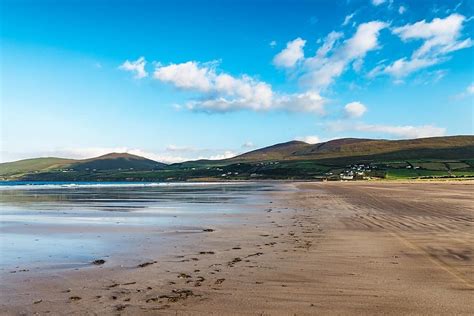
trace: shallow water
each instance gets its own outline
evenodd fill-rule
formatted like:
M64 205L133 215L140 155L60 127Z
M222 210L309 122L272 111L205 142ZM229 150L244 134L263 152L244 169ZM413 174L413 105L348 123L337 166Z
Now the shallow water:
M143 247L148 239L153 238L153 251L162 242L164 248L170 233L183 232L200 232L205 228L237 220L232 214L253 211L262 204L263 192L278 190L275 185L262 183L247 183L145 184L123 183L118 184L74 183L0 183L0 272L10 272L23 269L69 267L78 267L89 264L94 259L118 255L122 252L129 252L138 247Z

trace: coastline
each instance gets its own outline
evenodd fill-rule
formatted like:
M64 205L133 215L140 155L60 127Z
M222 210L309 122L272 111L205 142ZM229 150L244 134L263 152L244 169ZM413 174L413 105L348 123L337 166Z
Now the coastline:
M162 254L143 252L139 258L130 258L77 270L70 269L34 274L27 272L12 273L3 280L1 314L41 313L98 314L230 315L347 314L471 314L474 308L464 303L471 299L474 288L472 256L474 244L472 198L473 182L427 182L423 181L405 182L390 181L323 182L288 182L278 184L283 191L267 193L261 206L250 212L231 215L233 224L209 227L212 231L170 233L169 243Z

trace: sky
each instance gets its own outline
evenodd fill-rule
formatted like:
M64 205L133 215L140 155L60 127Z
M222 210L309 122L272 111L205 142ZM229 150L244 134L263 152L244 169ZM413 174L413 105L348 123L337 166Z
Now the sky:
M401 139L448 135L474 135L474 38L474 2L466 0L435 1L393 0L291 0L152 1L102 0L0 0L0 97L1 135L0 158L2 162L44 156L86 158L113 152L127 152L168 163L201 158L219 159L273 144L294 140L316 143L343 137Z

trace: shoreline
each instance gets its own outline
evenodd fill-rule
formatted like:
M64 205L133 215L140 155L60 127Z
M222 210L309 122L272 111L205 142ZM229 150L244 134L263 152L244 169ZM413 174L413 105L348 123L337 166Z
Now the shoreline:
M472 198L473 182L402 182L392 181L298 182L280 183L281 191L267 193L262 198L263 204L251 212L231 215L232 223L196 229L214 229L207 232L184 232L177 236L177 243L170 242L168 250L161 254L143 252L139 258L120 258L116 261L77 270L55 271L52 275L21 272L10 274L4 281L0 310L3 314L44 313L150 315L156 314L183 315L258 315L310 315L315 313L334 314L468 314L474 312L474 308L463 303L472 298L474 288L473 263L474 244Z

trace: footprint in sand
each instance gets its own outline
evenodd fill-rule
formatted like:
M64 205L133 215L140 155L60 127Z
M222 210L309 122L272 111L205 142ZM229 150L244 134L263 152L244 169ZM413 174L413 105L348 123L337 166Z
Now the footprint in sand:
M82 299L81 297L77 296L72 296L68 299L71 301L78 301Z

